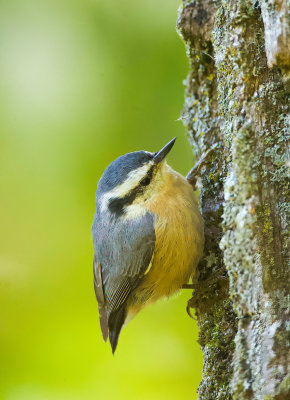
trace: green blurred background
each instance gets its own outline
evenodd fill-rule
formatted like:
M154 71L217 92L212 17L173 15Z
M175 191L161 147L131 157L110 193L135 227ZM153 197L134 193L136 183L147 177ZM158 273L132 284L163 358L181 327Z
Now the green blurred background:
M122 332L115 358L108 345L103 343L99 327L97 305L93 291L92 272L93 249L90 233L95 206L95 193L97 182L106 166L120 154L141 149L156 151L175 135L179 138L168 160L174 168L185 174L194 162L182 126L178 119L183 103L183 81L188 69L184 46L174 28L180 0L0 0L0 107L1 129L0 164L1 187L0 280L0 398L7 400L89 400L93 399L144 400L197 399L196 391L201 374L202 356L197 343L196 323L188 317L184 310L191 291L185 291L171 300L163 301L142 311Z

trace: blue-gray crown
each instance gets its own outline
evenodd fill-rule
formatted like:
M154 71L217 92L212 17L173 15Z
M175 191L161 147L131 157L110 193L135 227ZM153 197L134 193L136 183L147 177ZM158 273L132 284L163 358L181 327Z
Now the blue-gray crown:
M108 192L125 181L129 173L133 171L147 163L153 159L155 153L151 153L143 151L137 151L120 156L107 167L98 183L98 189L97 191L99 194Z

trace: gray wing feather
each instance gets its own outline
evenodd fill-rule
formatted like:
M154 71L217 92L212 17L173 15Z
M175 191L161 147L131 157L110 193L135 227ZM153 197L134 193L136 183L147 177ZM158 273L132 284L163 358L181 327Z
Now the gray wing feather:
M108 337L108 323L107 314L103 289L102 277L101 272L101 264L97 262L96 257L94 257L94 286L96 297L98 302L99 316L101 329L104 341L106 342L106 341Z
M94 243L95 257L97 263L101 266L100 271L95 269L95 278L96 296L99 304L100 322L104 338L107 337L108 327L108 320L111 313L119 309L126 301L131 292L137 287L149 265L154 251L155 241L154 218L152 214L148 213L136 219L112 218L111 214L104 212L100 213L98 207L97 208L92 230Z

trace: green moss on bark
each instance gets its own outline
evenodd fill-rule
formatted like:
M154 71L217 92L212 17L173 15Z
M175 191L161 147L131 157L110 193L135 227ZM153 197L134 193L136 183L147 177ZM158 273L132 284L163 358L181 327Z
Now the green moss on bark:
M191 69L186 81L185 104L182 118L187 130L190 142L197 157L216 142L217 148L214 155L205 168L199 183L199 188L201 195L201 208L205 223L205 245L204 256L199 268L199 278L189 304L195 311L199 328L199 342L203 351L204 359L202 381L199 388L199 399L215 399L219 400L230 399L229 383L231 379L231 364L234 348L234 338L236 331L236 318L229 295L228 277L223 262L219 242L222 234L223 192L223 180L227 170L221 152L228 151L228 147L224 147L223 140L220 130L221 118L218 111L217 73L215 64L211 38L212 17L218 4L206 1L202 3L196 2L186 2L179 16L178 24L181 34L186 41L186 47Z

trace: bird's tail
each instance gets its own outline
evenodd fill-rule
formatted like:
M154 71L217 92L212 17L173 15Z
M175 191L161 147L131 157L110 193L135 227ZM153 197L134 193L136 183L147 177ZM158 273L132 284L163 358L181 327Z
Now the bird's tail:
M109 338L113 354L114 354L115 351L118 343L118 339L123 325L126 317L126 313L125 304L123 304L119 309L111 313L109 317Z

